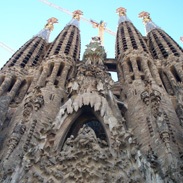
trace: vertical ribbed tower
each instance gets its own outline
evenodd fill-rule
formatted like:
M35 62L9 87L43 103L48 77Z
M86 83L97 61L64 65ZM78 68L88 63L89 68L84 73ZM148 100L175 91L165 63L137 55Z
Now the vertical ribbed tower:
M126 118L127 127L132 129L138 141L141 145L141 151L144 155L148 152L151 154L155 153L158 160L162 162L162 173L165 174L169 169L180 168L179 162L182 146L181 140L182 138L180 126L175 110L173 101L166 92L163 86L163 82L159 74L158 65L155 60L154 55L151 55L152 51L152 46L150 43L150 37L154 34L158 32L158 35L163 34L168 40L168 36L164 32L159 30L151 21L147 27L147 31L150 31L147 37L148 41L147 45L143 37L126 16L126 10L123 8L118 8L117 11L119 14L119 23L116 41L116 49L117 67L119 76L119 80L122 85L121 98L129 106L125 116ZM167 44L163 47L175 58L181 53L181 51L177 44L172 42L172 44L177 49L176 53L172 51L171 46ZM164 57L159 57L159 63L166 61ZM165 44L165 40L156 39L161 43L159 44ZM155 46L153 50L160 51L159 47ZM153 182L157 181L155 177L153 177ZM159 69L162 69L161 65Z
M119 18L117 34L116 39L116 53L117 65L119 80L122 85L121 95L121 99L125 101L128 105L128 109L126 113L127 126L133 129L134 133L138 134L138 137L143 145L142 148L145 151L147 151L149 147L149 138L142 138L145 136L149 135L149 130L147 126L147 117L144 117L143 112L144 114L148 113L147 109L143 102L141 98L141 94L146 88L149 84L157 85L155 86L161 85L161 82L151 56L149 52L148 48L144 39L140 32L136 29L132 23L126 15L126 9L122 8L118 8L117 11L119 14ZM143 133L139 134L140 130L144 128ZM137 111L134 106L134 104L138 109ZM138 122L135 121L138 120Z
M4 66L2 69L0 76L0 100L1 106L0 105L1 124L3 129L3 123L6 121L6 116L8 112L8 110L10 114L14 113L15 110L17 106L21 103L29 88L33 80L34 76L35 73L41 63L43 56L43 55L46 50L47 43L49 38L49 35L53 28L53 24L57 22L57 18L50 18L44 28L35 36L28 41L17 51L15 53L8 61Z
M183 71L182 67L183 57L183 53L182 49L168 34L153 23L148 12L140 12L139 17L143 18L143 22L145 25L148 43L149 48L152 55L154 59L158 69L158 71L164 87L166 91L171 97L178 116L179 118L180 125L183 126L183 104L182 106L183 99L182 101L183 88L182 84L183 80Z

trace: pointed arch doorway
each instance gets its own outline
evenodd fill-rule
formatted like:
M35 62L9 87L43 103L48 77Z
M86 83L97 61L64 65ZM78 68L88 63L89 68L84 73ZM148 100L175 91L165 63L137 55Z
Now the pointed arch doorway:
M66 140L72 136L75 138L77 137L79 130L85 126L89 127L94 131L96 136L99 140L104 141L107 143L105 144L109 144L108 134L104 126L104 124L102 118L97 114L93 110L90 106L85 106L80 109L79 113L75 114L72 119L73 120L69 122L70 124L65 132L65 138L61 141L63 142L61 146L62 147L63 147ZM67 123L69 123L68 122L66 119Z

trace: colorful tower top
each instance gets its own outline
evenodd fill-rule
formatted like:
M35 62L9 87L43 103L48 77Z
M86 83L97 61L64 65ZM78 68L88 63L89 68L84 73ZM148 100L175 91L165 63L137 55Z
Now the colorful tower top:
M77 10L73 12L73 15L72 20L67 24L69 25L73 25L77 27L78 29L79 27L79 23L81 15L83 15L83 12L81 10Z
M41 30L36 36L40 37L44 39L48 42L51 31L54 29L54 23L58 23L58 19L54 17L51 18L47 20L47 24L45 25L44 29Z
M122 7L120 7L116 9L116 13L118 13L119 17L118 25L123 22L128 21L130 21L131 22L126 15L126 9Z
M143 18L143 22L145 25L146 34L147 34L154 29L160 28L151 20L150 15L150 13L143 11L140 13L139 12L139 17L142 18Z

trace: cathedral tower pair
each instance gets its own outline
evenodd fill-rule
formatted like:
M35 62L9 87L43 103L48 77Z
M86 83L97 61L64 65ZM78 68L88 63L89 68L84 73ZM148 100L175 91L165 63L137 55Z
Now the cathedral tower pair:
M66 182L94 182L133 182L148 183L181 182L183 178L182 166L183 162L183 89L182 85L183 73L182 67L183 59L182 48L164 31L154 24L148 12L142 12L138 15L143 19L146 29L146 37L142 36L127 16L125 8L119 7L117 11L119 15L118 28L116 36L115 59L107 60L105 50L99 37L93 37L85 50L82 61L80 61L80 39L79 20L83 13L79 10L73 11L73 17L52 43L48 43L49 34L53 29L53 24L59 21L55 18L50 18L44 29L22 46L3 67L0 74L0 160L0 182L24 183L35 182L51 183ZM116 70L119 79L115 84L108 72Z

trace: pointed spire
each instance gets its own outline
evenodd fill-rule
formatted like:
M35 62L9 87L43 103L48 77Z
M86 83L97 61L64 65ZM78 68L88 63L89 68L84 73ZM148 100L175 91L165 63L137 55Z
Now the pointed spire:
M40 37L44 39L48 42L50 34L54 27L54 23L58 23L58 19L53 17L47 20L47 24L45 25L44 29L41 30L36 36Z
M77 27L78 29L79 27L79 23L81 15L83 15L83 12L79 10L77 10L73 12L73 15L72 20L67 24L69 25L73 25Z
M150 13L143 11L141 13L140 12L138 17L143 18L143 22L145 26L146 34L147 34L154 29L159 29L159 27L152 21L150 17Z
M126 15L126 9L122 7L120 7L116 9L116 13L120 14L119 15L119 18L118 25L123 22L127 21L132 22L130 20Z

